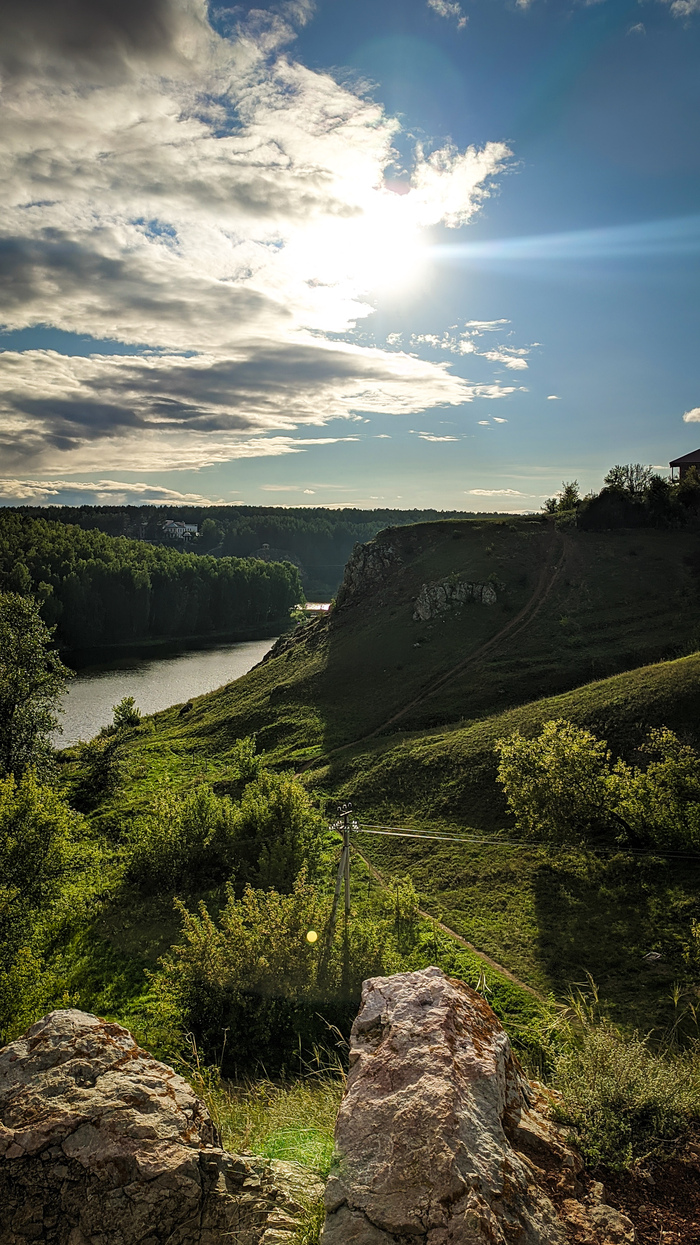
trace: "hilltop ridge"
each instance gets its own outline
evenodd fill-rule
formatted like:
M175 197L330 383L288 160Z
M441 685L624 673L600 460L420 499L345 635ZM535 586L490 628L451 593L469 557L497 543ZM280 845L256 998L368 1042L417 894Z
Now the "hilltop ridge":
M221 750L240 734L257 733L259 745L280 761L296 762L349 746L378 733L419 731L449 724L470 722L646 664L687 654L700 646L698 535L688 531L581 532L535 518L494 522L446 521L386 530L351 556L334 610L283 638L262 664L234 683L193 701L185 723L176 724L176 708L158 717L181 738ZM417 603L426 592L435 591L442 602L428 618L417 616ZM489 586L489 601L464 596L464 586Z

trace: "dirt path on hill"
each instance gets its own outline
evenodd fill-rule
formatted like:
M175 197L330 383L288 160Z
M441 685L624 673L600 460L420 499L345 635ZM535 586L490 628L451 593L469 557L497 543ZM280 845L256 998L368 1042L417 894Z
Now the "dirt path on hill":
M557 563L552 566L556 546L552 544L547 560L542 569L538 582L532 595L521 609L497 634L426 687L410 702L379 726L356 742L361 742L374 737L386 728L398 721L407 713L433 695L471 665L479 661L486 656L506 638L512 638L527 628L537 615L550 593L563 566L566 551L563 543Z
M428 912L419 908L418 913L424 919L434 922L437 928L474 954L487 966L509 980L514 984L542 1002L546 1001L544 996L539 992L519 979L513 973L442 922L437 920ZM388 892L389 888L383 876L359 849L354 844L352 849L363 862L372 876L380 885L384 889Z
M516 615L497 633L477 649L423 688L416 696L393 715L371 731L357 739L332 749L320 757L315 757L300 767L299 774L324 762L345 751L376 737L430 697L470 666L487 656L507 638L512 638L527 628L537 615L550 594L565 562L566 546L561 541L558 559L554 562L558 541L555 533L547 557L532 595Z

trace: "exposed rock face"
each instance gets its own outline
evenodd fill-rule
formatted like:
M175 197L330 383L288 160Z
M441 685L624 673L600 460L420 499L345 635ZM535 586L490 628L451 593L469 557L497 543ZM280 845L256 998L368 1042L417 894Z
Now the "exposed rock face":
M73 1009L53 1012L0 1052L0 1245L25 1245L29 1241L63 1245L209 1245L230 1241L238 1245L285 1245L292 1237L299 1210L299 1175L284 1163L274 1175L269 1164L225 1153L205 1106L181 1077L140 1049L126 1029Z
M460 580L453 577L448 577L436 583L430 584L423 584L415 603L413 618L417 621L427 621L449 609L453 609L470 601L485 605L494 605L497 600L496 589L492 583L479 583Z
M632 1225L611 1207L581 1202L584 1191L577 1179L583 1164L561 1131L546 1118L547 1102L522 1074L512 1054L507 1035L484 999L462 983L447 978L438 968L365 981L361 1008L352 1030L350 1074L336 1129L338 1165L326 1188L326 1219L321 1245L545 1245L577 1241L584 1245L627 1245L635 1240Z
M336 598L336 608L340 609L357 598L376 590L382 586L393 568L400 560L397 550L393 545L376 541L372 541L364 545L360 544L356 545L345 569L344 577Z

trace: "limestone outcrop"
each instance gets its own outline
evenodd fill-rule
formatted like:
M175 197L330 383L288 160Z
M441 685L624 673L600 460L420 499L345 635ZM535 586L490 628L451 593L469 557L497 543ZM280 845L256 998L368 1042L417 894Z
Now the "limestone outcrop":
M241 1245L288 1245L297 1226L304 1176L290 1164L271 1164L225 1152L205 1105L182 1078L140 1048L126 1028L69 1008L53 1012L0 1052L0 1245L45 1242L50 1245L214 1245L228 1241ZM318 1182L307 1193L321 1195Z
M459 607L469 602L490 606L496 603L497 599L496 587L490 582L482 583L463 580L452 576L431 584L423 583L415 603L413 617L414 621L428 621L440 614Z
M346 565L344 576L336 598L336 609L340 609L369 593L373 593L383 586L390 573L400 560L398 552L394 545L374 540L368 543L355 545L353 552Z
M321 1245L566 1245L632 1245L635 1233L631 1223L598 1197L589 1197L579 1178L583 1163L562 1132L547 1117L547 1101L539 1088L528 1083L512 1054L508 1036L481 995L434 968L364 982L361 1008L352 1030L349 1078L336 1129L337 1164L326 1188L326 1216Z

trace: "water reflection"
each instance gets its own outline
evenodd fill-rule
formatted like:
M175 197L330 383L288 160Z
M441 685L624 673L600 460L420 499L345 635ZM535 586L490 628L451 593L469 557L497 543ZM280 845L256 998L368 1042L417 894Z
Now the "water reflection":
M112 707L125 696L133 696L143 714L151 713L214 689L241 676L259 662L275 641L273 637L196 649L169 646L167 650L137 649L107 658L98 654L72 654L66 658L67 664L79 670L61 701L63 733L54 735L54 742L59 748L94 737L102 726L112 721Z

